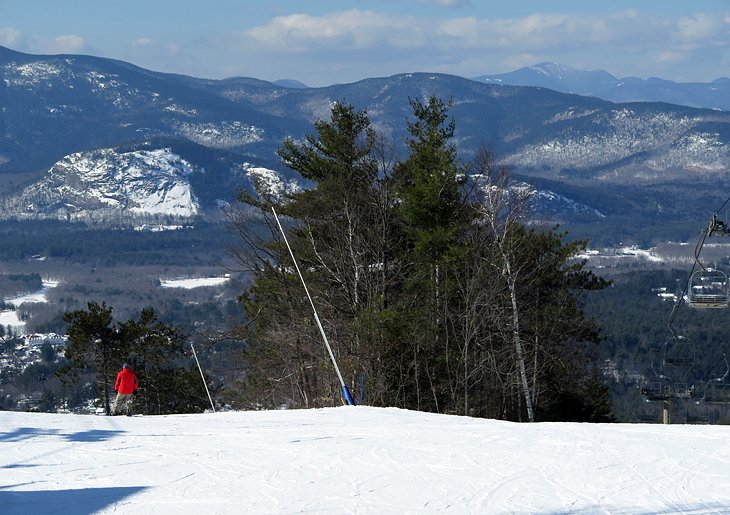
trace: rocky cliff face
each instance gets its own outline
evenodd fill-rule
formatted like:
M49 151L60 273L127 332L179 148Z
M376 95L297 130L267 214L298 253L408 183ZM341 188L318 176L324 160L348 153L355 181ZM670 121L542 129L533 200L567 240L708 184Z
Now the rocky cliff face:
M111 219L129 219L150 217L191 218L199 213L199 205L189 181L190 175L204 173L168 149L145 150L121 152L111 149L74 153L62 159L51 168L42 179L6 201L3 210L6 215L14 215L19 218L52 218L85 221Z

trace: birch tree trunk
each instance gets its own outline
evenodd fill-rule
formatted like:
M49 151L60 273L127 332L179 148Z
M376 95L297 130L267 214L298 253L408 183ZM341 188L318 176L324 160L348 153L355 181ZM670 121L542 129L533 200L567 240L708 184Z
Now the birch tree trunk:
M516 291L516 282L512 276L511 271L510 260L505 257L505 264L512 308L513 340L520 377L521 385L526 407L529 422L534 422L534 415L532 401L526 369L523 348L520 333L519 312Z
M510 230L527 209L527 202L531 194L525 189L510 188L509 171L507 167L496 165L493 154L483 149L475 158L482 180L486 182L481 187L484 197L481 209L483 220L491 228L491 236L499 252L501 272L505 279L509 293L512 313L512 339L519 376L519 381L527 412L528 420L534 423L534 411L525 361L525 356L520 331L519 305L517 295L519 270L514 269L513 254L510 247L515 244L510 239Z

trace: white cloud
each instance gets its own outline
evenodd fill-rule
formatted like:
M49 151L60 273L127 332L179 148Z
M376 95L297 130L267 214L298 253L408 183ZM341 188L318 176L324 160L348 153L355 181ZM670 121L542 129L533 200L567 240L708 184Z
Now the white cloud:
M658 52L657 59L659 63L666 64L675 64L680 63L687 60L689 56L688 52L668 51Z
M635 10L623 10L601 15L536 13L520 17L496 18L473 16L430 17L425 11L406 16L356 9L320 15L291 14L274 18L267 23L241 33L238 48L252 63L266 61L266 74L277 77L283 73L269 70L285 68L287 76L294 76L311 84L321 84L410 71L433 71L467 76L509 71L521 66L550 61L587 69L605 69L617 75L660 76L676 80L711 80L707 72L715 73L717 65L708 67L708 62L724 63L730 40L730 18L728 12L682 16L651 14ZM420 0L425 4L441 3L456 7L457 0ZM251 65L242 70L251 74Z
M723 21L715 16L704 14L694 14L696 15L680 18L677 23L677 28L680 35L687 40L702 40L717 35L727 28L723 26Z
M83 49L85 46L84 39L76 35L61 35L63 36L56 37L54 41L56 48L59 52L66 53L77 52Z
M7 27L3 28L0 28L0 44L4 46L16 46L20 42L21 38L21 32L18 30L11 27Z
M84 39L76 35L71 34L69 35L62 35L52 39L37 37L33 38L29 45L30 50L35 53L51 54L68 53L77 53L83 50L86 46Z
M473 5L472 4L471 0L434 0L439 4L451 8L458 8L465 7Z
M511 19L479 19L474 17L462 18L453 18L442 22L439 28L440 33L449 37L449 44L453 46L474 47L487 49L498 48L512 49L518 52L572 47L587 44L620 43L626 40L627 32L633 31L639 23L631 11L608 17L600 17L553 14L532 14L521 18Z
M407 47L424 45L426 40L423 30L423 25L411 17L393 16L355 9L334 13L321 16L315 16L304 14L294 14L277 17L267 24L245 31L244 35L270 48L293 50L303 50L336 44L356 48L363 48L387 45L398 47Z
M454 17L438 22L425 17L392 15L356 9L318 16L303 14L291 14L274 18L269 23L252 28L243 33L248 42L261 49L300 51L337 46L356 49L390 47L400 49L428 48L434 51L449 49L500 49L522 53L602 44L628 45L640 43L654 37L664 44L671 33L680 30L677 23L668 23L663 20L646 20L633 11L624 11L606 16L592 16L565 14L533 14L519 18L497 19L470 17ZM708 22L704 17L683 20L682 30L688 35L701 31L702 24ZM455 5L462 0L431 0Z
M132 47L135 48L147 48L155 45L155 41L150 38L137 38L139 39L135 39L132 43Z

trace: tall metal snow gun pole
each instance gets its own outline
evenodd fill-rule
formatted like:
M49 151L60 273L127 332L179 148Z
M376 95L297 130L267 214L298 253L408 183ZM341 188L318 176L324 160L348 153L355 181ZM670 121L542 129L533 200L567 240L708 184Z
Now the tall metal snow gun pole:
M196 362L200 372L203 383L211 405L212 410L215 414L216 411L206 381L195 350L193 345L191 342L191 348Z
M344 381L320 320L317 313L315 306L293 253L274 207L272 205L272 211L283 238L288 249L309 301L312 308L315 320L323 339L340 382L342 389L342 396L348 405L356 405L349 390Z

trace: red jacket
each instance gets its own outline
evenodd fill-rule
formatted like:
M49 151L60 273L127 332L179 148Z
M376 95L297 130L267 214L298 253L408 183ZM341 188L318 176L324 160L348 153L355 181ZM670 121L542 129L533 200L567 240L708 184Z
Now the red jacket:
M130 368L125 368L117 374L114 390L121 394L131 394L138 390L138 383L136 374Z

